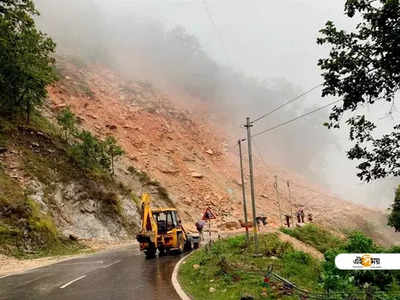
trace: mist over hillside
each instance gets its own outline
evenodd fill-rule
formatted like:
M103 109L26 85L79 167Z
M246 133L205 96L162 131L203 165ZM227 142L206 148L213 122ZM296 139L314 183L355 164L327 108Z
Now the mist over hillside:
M117 70L127 78L137 80L147 80L162 90L187 95L188 99L199 98L231 123L235 135L239 137L245 133L240 126L246 116L256 117L295 96L303 92L308 88L275 76L266 69L263 78L256 78L243 73L236 66L232 65L232 47L222 55L222 60L218 61L208 53L198 37L192 34L189 26L176 24L172 25L159 17L160 13L154 10L163 9L163 5L157 6L147 5L137 6L120 5L91 0L83 1L65 1L39 0L35 2L42 14L39 20L42 28L57 41L59 54L73 55L83 63L104 64ZM310 181L322 184L346 199L383 208L391 204L395 182L388 180L372 185L361 185L355 175L355 163L347 161L343 140L346 136L344 132L334 132L326 130L322 125L327 118L329 111L323 111L296 123L255 140L256 151L262 154L267 162L274 165L281 165L307 177ZM295 105L291 105L257 125L256 132L292 118L315 107L321 106L330 100L319 100L320 91L316 90ZM279 39L279 28L276 28L276 39ZM175 5L188 5L178 1ZM258 45L249 44L250 48ZM125 1L115 1L121 4Z

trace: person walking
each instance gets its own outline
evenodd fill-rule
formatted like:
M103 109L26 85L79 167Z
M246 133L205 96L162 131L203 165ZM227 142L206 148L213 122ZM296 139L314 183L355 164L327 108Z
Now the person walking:
M285 215L286 221L286 225L289 229L291 226L290 222L291 216L287 214L286 214Z
M200 236L200 239L203 240L204 240L203 231L205 225L205 221L204 220L200 220L195 223L195 225L197 230Z
M305 223L305 215L304 210L305 209L301 208L300 215L301 219L301 223Z
M297 221L297 223L301 223L301 209L299 208L296 213Z

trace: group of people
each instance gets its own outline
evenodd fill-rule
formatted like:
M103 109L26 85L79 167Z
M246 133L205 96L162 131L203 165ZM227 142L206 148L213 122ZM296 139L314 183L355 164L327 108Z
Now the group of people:
M302 207L298 209L296 214L297 218L297 222L300 223L305 223L304 218L305 218L304 207L303 209Z
M304 208L302 207L301 207L297 210L296 214L297 222L299 224L305 223L305 215ZM286 225L287 227L291 227L291 220L292 216L287 214L285 216ZM308 216L308 222L313 222L313 217L311 213L310 213L306 216Z
M296 211L297 223L300 224L305 223L305 214L304 209L305 208L301 207ZM204 239L203 234L203 230L206 223L203 219L201 219L195 223L196 228L200 236L201 240L203 240ZM257 226L260 231L260 225L267 225L267 218L265 217L258 217L256 218L257 222ZM291 227L291 222L292 216L287 214L285 216L286 225L287 227ZM307 218L308 216L308 222L313 222L313 217L311 213L308 213ZM241 226L246 228L247 224L245 226ZM242 223L240 219L239 221Z

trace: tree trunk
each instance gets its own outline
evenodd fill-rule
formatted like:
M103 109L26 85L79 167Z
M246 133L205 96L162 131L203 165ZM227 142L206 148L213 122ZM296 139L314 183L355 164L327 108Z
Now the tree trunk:
M26 120L27 124L30 124L31 107L31 103L29 100L26 105Z
M114 175L114 156L112 153L111 157L112 161L111 160L112 168L112 175Z

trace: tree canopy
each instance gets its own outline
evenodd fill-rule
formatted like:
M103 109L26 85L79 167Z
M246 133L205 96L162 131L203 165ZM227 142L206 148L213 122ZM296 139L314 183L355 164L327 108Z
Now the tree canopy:
M369 181L390 176L400 176L400 124L393 127L393 131L380 136L375 133L376 125L361 114L354 112L362 106L375 104L394 103L400 87L400 7L399 0L347 0L345 4L345 13L350 18L357 16L361 20L352 32L348 32L338 29L332 21L328 21L325 27L320 32L322 36L317 39L318 44L331 46L329 57L318 60L318 64L322 70L322 75L324 80L322 96L338 96L344 101L334 107L326 124L330 128L338 128L344 114L350 111L351 117L345 122L350 128L350 139L355 143L347 154L350 159L360 160L358 176L363 181Z
M37 29L33 18L39 14L31 0L0 0L0 106L1 112L14 113L20 111L25 111L28 123L31 111L38 105L40 105L47 94L46 86L54 81L56 77L53 70L54 60L53 53L55 49L55 43L48 37Z

